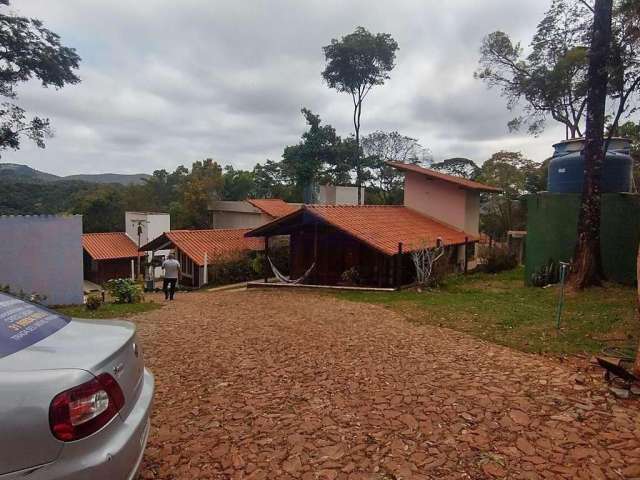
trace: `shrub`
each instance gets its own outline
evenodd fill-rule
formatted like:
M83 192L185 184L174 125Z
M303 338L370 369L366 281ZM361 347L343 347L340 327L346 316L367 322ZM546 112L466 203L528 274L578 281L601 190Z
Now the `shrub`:
M492 247L486 247L481 250L479 255L483 260L483 264L482 269L488 273L497 273L506 270L514 269L518 264L518 260L515 254L510 251L507 247L499 246L494 246Z
M142 288L132 280L128 278L111 279L105 283L104 287L109 293L116 303L139 303L144 299Z
M208 265L208 281L209 285L225 285L243 282L260 278L262 269L257 273L256 266L261 264L263 257L249 254L235 254L230 255L223 259L218 259L215 263Z
M86 304L85 305L88 310L98 310L102 304L102 300L100 296L96 295L89 295L86 300Z

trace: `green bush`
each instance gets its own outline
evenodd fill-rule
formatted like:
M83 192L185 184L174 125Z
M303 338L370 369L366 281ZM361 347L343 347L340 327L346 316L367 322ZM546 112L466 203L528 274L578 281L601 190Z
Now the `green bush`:
M496 273L507 270L510 270L514 268L518 265L518 260L515 254L510 251L507 247L499 246L494 246L490 247L485 247L480 251L479 256L483 261L482 266L482 270L488 273Z
M100 296L96 295L89 295L86 300L86 309L93 311L98 310L102 304L102 300Z
M249 281L260 278L262 272L256 272L256 265L263 260L254 255L240 254L235 254L219 260L208 266L208 283L213 286L220 285L225 285Z
M116 303L140 303L144 299L142 287L129 278L111 279L105 283L104 287Z

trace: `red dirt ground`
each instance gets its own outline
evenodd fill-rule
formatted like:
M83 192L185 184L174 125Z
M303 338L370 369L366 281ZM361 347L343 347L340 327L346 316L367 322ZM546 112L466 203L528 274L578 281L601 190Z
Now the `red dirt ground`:
M328 296L291 292L240 291L232 292L178 294L176 301L159 310L136 317L148 365L156 375L157 387L151 434L141 473L142 479L357 479L387 480L441 478L640 478L640 419L637 402L616 400L607 391L598 372L578 373L575 366L493 345L450 330L412 324L382 307L345 302Z

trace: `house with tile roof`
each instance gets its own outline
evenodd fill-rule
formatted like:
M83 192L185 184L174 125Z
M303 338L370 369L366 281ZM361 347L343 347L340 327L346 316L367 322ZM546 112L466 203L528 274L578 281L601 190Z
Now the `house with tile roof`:
M156 251L173 250L182 267L182 279L180 283L184 285L197 288L207 283L207 266L220 261L239 255L245 255L252 251L258 251L263 249L263 242L259 239L244 237L250 229L211 229L207 230L173 230L164 233L140 248L141 251L150 252L153 256Z
M249 199L242 201L221 201L217 200L210 202L209 209L209 223L212 228L217 229L252 228L271 222L275 219L288 214L298 209L301 205L288 203L280 199Z
M355 269L362 285L382 287L397 287L411 282L414 274L410 253L417 250L442 245L447 253L445 258L454 269L464 270L475 263L475 244L479 238L479 215L480 193L498 193L499 189L414 165L390 161L389 165L405 173L404 206L306 205L298 210L253 229L246 234L249 238L264 238L265 249L268 255L270 238L285 235L290 237L290 278L299 278L308 273L304 283L324 285L336 285L344 281L344 273Z
M140 255L137 245L125 232L108 232L104 233L87 233L82 235L82 239L84 274L85 279L100 285L111 279L118 278L134 278L138 259Z

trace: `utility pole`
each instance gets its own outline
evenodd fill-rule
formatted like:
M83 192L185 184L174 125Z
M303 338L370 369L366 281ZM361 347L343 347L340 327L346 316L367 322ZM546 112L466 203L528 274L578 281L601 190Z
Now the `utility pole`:
M139 250L141 246L141 237L143 233L143 225L149 223L145 220L133 220L132 223L136 227L137 237L137 245L138 249L137 264L137 277L139 278L141 274L141 261L139 253Z

